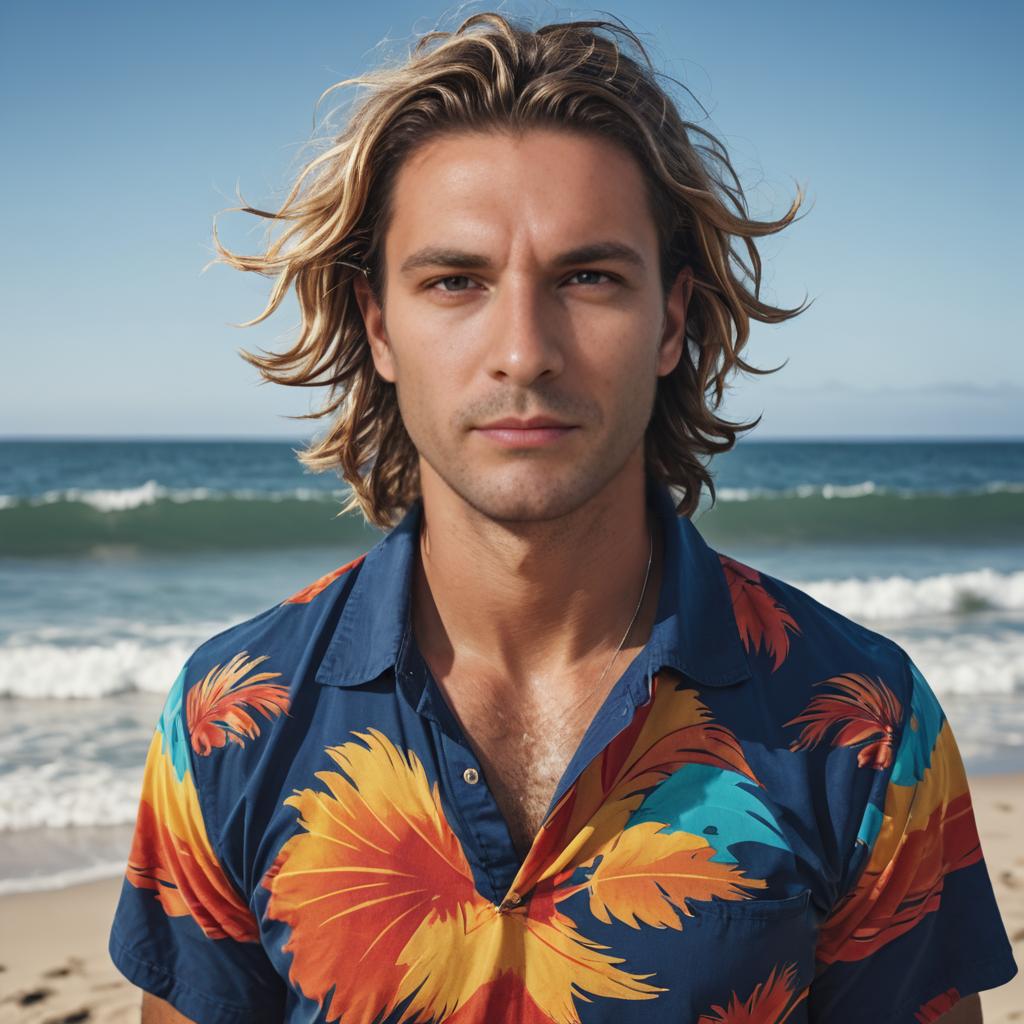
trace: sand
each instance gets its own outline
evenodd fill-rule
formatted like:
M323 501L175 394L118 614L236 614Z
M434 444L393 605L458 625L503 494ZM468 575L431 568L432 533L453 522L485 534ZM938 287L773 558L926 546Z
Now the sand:
M140 992L120 976L106 956L107 933L121 884L117 878L54 891L0 897L0 1021L23 1024L61 1024L139 1021ZM970 783L982 844L992 881L1021 973L1002 988L981 993L985 1024L1024 1022L1024 774L972 777Z

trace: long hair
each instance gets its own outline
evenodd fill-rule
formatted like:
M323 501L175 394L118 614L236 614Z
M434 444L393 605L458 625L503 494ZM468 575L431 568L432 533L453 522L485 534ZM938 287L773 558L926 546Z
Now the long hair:
M302 169L279 209L270 212L247 205L234 208L287 226L258 256L231 253L212 230L219 263L277 278L263 312L240 326L257 324L274 312L293 285L302 317L298 339L286 352L258 355L239 350L265 380L289 386L329 388L321 409L297 418L333 417L326 433L296 455L312 472L337 471L352 488L342 514L357 509L376 527L392 527L420 493L418 455L401 420L395 386L377 374L351 281L363 272L378 298L381 294L384 245L396 172L415 148L444 133L558 126L615 140L636 157L644 176L658 232L661 279L665 297L680 268L690 265L694 276L683 355L673 372L659 379L644 446L646 472L679 493L678 514L691 515L705 486L714 504L715 488L707 463L760 421L734 422L716 416L731 372L767 373L742 359L751 321L782 323L807 307L777 308L760 300L761 263L754 239L780 231L795 219L803 194L800 185L787 213L778 220L751 220L743 191L723 145L706 129L685 120L665 90L641 40L629 29L612 21L577 21L527 29L492 11L469 16L454 31L423 34L405 61L334 84L321 97L344 86L364 86L369 92L353 104L342 131Z

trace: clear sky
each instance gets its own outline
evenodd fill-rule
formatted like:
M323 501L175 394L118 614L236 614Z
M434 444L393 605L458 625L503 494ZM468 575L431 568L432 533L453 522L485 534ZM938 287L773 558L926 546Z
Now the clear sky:
M493 5L325 2L22 2L0 6L0 60L3 212L0 436L302 436L325 424L285 418L314 409L322 393L264 385L236 349L279 348L297 324L293 303L257 328L230 327L262 310L270 282L219 265L207 270L213 216L235 203L236 185L246 200L264 207L283 198L312 130L315 102L324 88L405 50L417 35ZM1024 428L1020 174L1024 156L1021 126L1023 6L1009 0L868 2L632 0L591 8L514 1L495 8L540 23L614 13L649 43L657 66L689 87L711 114L705 124L725 141L757 216L782 215L798 181L807 188L810 213L764 245L766 299L789 307L813 296L810 310L782 326L754 325L747 355L757 366L788 365L771 377L737 377L725 412L736 418L765 414L754 437L1023 436ZM233 247L256 248L264 226L237 212L220 217L221 234Z

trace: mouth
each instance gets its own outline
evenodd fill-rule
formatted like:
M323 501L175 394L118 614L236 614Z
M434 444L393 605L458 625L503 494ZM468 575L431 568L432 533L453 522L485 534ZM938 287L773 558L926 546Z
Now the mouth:
M536 417L528 420L504 419L476 428L476 432L491 442L506 448L537 448L552 445L566 437L578 428L574 425L560 422L551 418Z

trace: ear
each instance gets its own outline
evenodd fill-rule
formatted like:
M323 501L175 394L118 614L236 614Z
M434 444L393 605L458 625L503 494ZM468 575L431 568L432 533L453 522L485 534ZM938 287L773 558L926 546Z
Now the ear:
M678 274L667 296L663 327L658 356L658 376L665 376L672 372L679 363L685 345L686 321L693 288L693 272L691 266L686 266Z
M374 294L365 276L361 274L353 278L353 287L357 303L361 312L372 357L377 372L386 381L394 383L397 377L394 354L386 333L383 308Z

